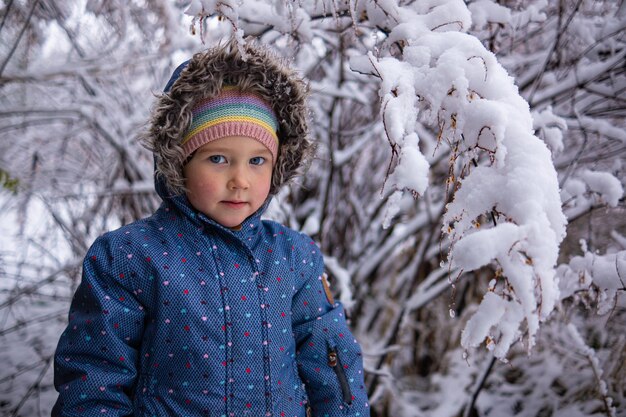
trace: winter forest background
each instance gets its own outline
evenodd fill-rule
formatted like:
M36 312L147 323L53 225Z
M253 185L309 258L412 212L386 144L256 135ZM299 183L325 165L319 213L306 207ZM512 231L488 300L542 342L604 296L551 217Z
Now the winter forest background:
M308 173L274 199L269 215L311 235L324 249L334 291L349 309L351 324L364 349L369 391L374 416L413 417L525 416L530 417L626 416L626 222L624 196L626 141L626 3L622 0L305 0L177 0L3 0L0 12L0 413L7 416L47 416L56 397L52 382L52 355L66 320L70 297L80 280L82 257L97 235L150 213L159 204L152 187L152 157L136 141L154 98L179 62L234 32L240 40L251 35L288 58L310 82L313 133L319 152Z

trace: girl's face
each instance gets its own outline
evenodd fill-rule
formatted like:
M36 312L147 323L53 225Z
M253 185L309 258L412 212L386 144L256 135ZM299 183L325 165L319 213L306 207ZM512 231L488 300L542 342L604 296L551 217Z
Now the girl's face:
M183 171L186 180L187 196L193 207L225 227L236 228L248 217L258 210L266 200L270 190L273 162L271 153L265 146L256 140L245 136L230 136L213 141L197 149L188 163L184 166Z

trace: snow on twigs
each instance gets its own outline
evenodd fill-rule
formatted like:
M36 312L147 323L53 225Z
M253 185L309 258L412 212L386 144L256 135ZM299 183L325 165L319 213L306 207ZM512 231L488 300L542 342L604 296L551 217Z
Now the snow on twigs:
M612 404L613 400L608 394L607 384L602 378L603 372L598 358L594 349L588 346L585 342L574 324L571 323L567 325L567 330L571 338L573 343L578 351L578 353L586 357L590 364L597 382L597 389L604 403L605 412L608 417L616 417L616 411Z
M580 174L580 176L592 192L599 194L600 198L610 206L615 207L618 205L619 199L623 196L624 192L622 185L619 179L618 179L610 173L597 171L583 170Z
M609 172L603 171L592 171L588 169L582 169L571 177L565 182L561 191L561 197L564 203L564 209L569 218L575 218L587 212L595 206L605 204L611 207L617 207L624 194L623 186L620 180L616 176Z
M546 143L554 155L561 153L564 149L563 138L563 131L567 130L567 122L562 118L554 114L552 107L549 106L545 109L538 112L533 112L533 128L537 131L539 135Z
M503 25L509 22L511 18L511 13L509 9L503 6L502 6L491 0L480 0L470 3L468 6L472 14L472 22L474 27L480 29L491 23L497 23Z
M565 234L566 221L562 212L556 171L546 144L533 134L533 124L528 105L522 98L512 80L495 58L476 38L458 31L468 28L467 9L461 1L441 2L425 14L395 5L393 17L399 21L388 38L400 45L403 54L376 58L372 52L366 57L354 57L350 62L355 71L372 74L380 78L381 117L384 121L387 138L399 160L389 182L397 189L422 195L427 184L429 167L427 157L418 152L419 140L414 129L418 119L440 127L439 140L448 144L453 152L451 161L459 177L448 180L455 185L454 196L443 219L443 231L454 242L449 256L453 266L464 271L471 271L494 262L502 272L500 285L486 295L477 312L468 323L461 342L465 348L477 346L485 340L494 345L496 358L504 359L509 348L520 337L524 319L529 348L533 346L539 322L546 319L559 299L555 270L559 245ZM451 12L447 20L458 24L441 26L439 6ZM559 137L553 136L554 148L559 148ZM387 209L394 214L398 209L392 206Z
M325 263L329 270L332 276L330 277L336 279L340 288L340 300L346 309L350 309L354 304L354 301L351 286L351 277L348 271L340 265L340 263L334 257L325 257Z
M583 245L584 256L574 256L568 264L562 264L556 269L560 285L561 299L571 296L581 290L587 290L593 285L597 302L598 314L606 314L613 310L616 304L618 291L626 289L626 250L604 255L598 255L586 250L585 245Z

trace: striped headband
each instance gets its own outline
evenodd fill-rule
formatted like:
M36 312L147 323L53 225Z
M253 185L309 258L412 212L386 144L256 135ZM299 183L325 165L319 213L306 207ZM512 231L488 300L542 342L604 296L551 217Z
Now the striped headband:
M278 122L274 112L268 103L258 95L250 92L243 92L231 86L226 86L217 96L204 99L195 104L192 110L192 123L185 133L181 144L187 157L200 147L215 140L230 136L243 136L253 138L267 147L276 162L279 142L277 134Z

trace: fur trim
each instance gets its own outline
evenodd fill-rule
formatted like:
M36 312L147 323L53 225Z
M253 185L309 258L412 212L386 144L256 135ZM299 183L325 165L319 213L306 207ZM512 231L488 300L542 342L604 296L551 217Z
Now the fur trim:
M226 44L195 54L168 91L157 98L147 130L143 136L142 143L155 154L156 176L157 183L163 180L168 196L178 195L186 192L182 170L185 160L184 152L180 144L187 129L191 125L193 104L202 99L216 96L225 84L258 94L273 108L279 123L278 136L280 144L276 163L274 167L270 193L275 194L281 186L298 174L298 170L310 160L313 150L308 131L308 113L306 102L308 91L307 85L286 62L267 48L248 41L244 44L242 54L236 41L232 38Z

